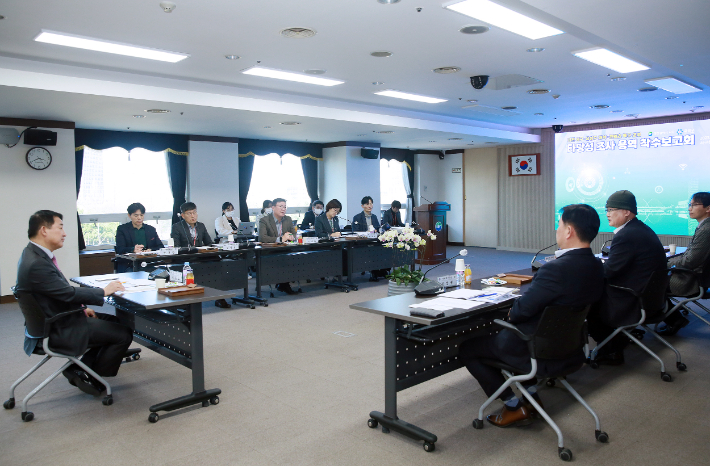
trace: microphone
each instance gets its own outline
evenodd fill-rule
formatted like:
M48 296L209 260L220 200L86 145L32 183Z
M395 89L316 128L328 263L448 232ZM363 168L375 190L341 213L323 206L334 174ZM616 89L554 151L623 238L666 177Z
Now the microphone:
M424 275L419 285L414 288L415 294L420 295L434 295L442 292L445 290L444 286L437 282L429 282L425 283L424 280L429 272L434 269L460 256L465 256L469 253L466 249L462 249L458 254L441 262L428 270Z
M544 264L536 260L537 256L543 251L547 249L556 245L558 243L554 243L542 249L535 254L531 262L531 266L533 271L537 270L544 265Z
M428 199L423 196L420 196L420 198L425 200L426 201L430 204L432 204L432 202L428 200Z
M170 277L170 264L163 261L160 261L149 264L156 268L149 274L148 279L150 280L154 280L157 278L163 278L169 281ZM141 268L145 268L149 265L144 261L140 263ZM159 265L164 265L166 269L160 269Z
M610 239L606 241L605 241L602 246L600 251L602 255L607 256L609 256L608 255L610 251L610 247L606 245L614 239Z

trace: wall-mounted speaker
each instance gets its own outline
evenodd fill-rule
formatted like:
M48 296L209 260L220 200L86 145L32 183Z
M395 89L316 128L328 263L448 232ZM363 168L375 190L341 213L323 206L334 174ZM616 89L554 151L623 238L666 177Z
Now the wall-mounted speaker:
M361 151L361 156L366 159L378 159L379 155L379 150L377 149L370 149L362 148Z
M57 133L52 131L45 130L31 129L27 129L24 133L24 145L43 146L55 146L57 141Z

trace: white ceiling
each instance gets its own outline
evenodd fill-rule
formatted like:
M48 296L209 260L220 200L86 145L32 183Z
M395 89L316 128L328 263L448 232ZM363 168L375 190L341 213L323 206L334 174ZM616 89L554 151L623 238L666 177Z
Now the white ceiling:
M627 114L639 114L640 118L688 113L695 106L710 108L710 36L707 25L710 3L706 0L495 0L562 30L566 34L533 41L497 28L479 36L459 33L462 26L485 24L442 8L442 1L408 0L385 6L374 0L343 1L323 0L248 0L236 1L174 0L178 7L170 14L163 13L158 0L62 0L27 0L0 3L0 72L0 116L76 121L78 127L261 138L324 142L351 140L378 142L387 147L450 149L494 143L537 142L537 129L552 125L623 120ZM44 29L191 54L177 65L38 43L32 39ZM616 73L572 56L570 52L601 45L650 66L650 70L625 74L626 81L611 82ZM345 84L329 88L244 75L238 72L260 61L263 66L293 71L317 68L328 70L324 76L344 80ZM503 90L473 90L468 77L481 74L496 76L519 74L545 81L535 85ZM646 79L673 76L705 90L670 100L668 91L638 92ZM385 88L449 99L445 104L416 103L377 96L374 92ZM515 106L517 114L498 116L465 109L470 98L490 107ZM278 33L286 27L312 27L318 34L310 39L286 39ZM153 107L171 109L171 114L136 119L131 116ZM462 71L447 75L434 74L432 68L457 65ZM373 58L370 51L391 50L390 58ZM530 88L551 89L548 95L528 95ZM280 126L281 121L300 121L297 127ZM545 47L541 53L525 52L530 47ZM611 106L605 110L589 109L598 103ZM240 60L226 60L224 54L239 54ZM387 135L372 132L383 130L395 131Z

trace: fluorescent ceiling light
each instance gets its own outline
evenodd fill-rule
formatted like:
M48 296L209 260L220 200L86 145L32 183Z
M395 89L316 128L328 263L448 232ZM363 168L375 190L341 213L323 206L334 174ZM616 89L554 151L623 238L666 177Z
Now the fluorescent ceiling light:
M378 95L421 102L428 103L439 103L446 102L448 99L442 99L431 97L408 93L398 91L394 90L385 90L374 93Z
M445 8L485 22L498 27L531 39L538 39L565 33L559 30L488 0L466 0L464 1L446 5Z
M175 63L189 57L189 54L172 52L102 40L57 32L43 30L34 40L40 42L71 47L128 56L162 61Z
M611 69L620 73L625 73L645 70L649 70L649 67L629 59L609 50L602 48L594 48L587 50L573 52L573 55L609 69Z
M345 83L342 81L303 74L272 69L259 66L255 66L242 71L243 75L244 74L298 82L326 86L333 86Z
M672 77L664 77L662 78L658 78L645 80L646 83L653 86L675 94L683 94L703 91L701 89L678 80Z

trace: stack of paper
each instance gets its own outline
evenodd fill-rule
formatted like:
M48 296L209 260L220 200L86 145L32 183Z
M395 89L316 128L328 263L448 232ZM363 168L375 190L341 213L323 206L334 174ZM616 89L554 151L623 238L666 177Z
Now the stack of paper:
M413 308L419 308L436 310L441 311L445 311L453 309L463 309L468 310L482 305L485 303L444 297L440 297L432 299L417 304L413 304L408 307Z

